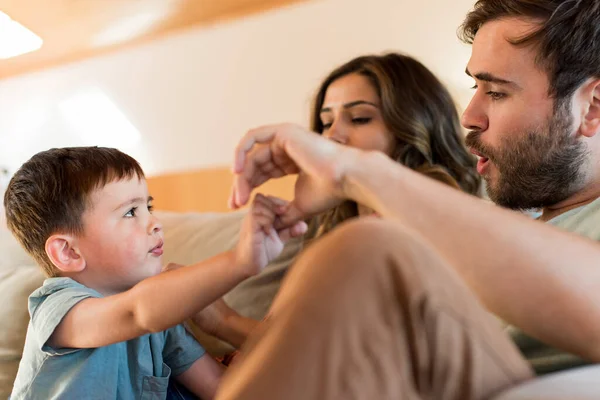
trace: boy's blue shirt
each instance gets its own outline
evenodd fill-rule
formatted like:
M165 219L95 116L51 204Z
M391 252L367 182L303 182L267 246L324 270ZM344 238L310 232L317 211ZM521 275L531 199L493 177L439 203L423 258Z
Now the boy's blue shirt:
M101 294L69 278L51 278L29 296L29 312L31 317L22 358L10 400L49 398L47 399L165 399L170 378L184 372L206 352L182 324L165 331L146 335L126 341L98 348L86 349L59 349L50 347L47 342L58 325L71 308L84 299L92 297L101 298Z

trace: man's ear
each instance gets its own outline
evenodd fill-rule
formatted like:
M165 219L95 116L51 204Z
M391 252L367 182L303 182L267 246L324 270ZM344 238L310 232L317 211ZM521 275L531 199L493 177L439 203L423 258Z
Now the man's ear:
M583 89L583 103L585 107L580 129L580 134L586 137L592 137L600 132L600 79L596 79L588 82Z
M48 238L45 245L46 252L52 263L62 272L67 273L80 272L84 270L86 265L85 261L77 245L77 238L71 235L55 234Z

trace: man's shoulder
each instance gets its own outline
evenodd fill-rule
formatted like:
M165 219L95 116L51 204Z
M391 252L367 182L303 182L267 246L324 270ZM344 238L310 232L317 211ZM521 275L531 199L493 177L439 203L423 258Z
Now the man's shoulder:
M600 241L600 197L592 202L586 205L566 212L552 219L548 223L564 230L582 235L591 239Z

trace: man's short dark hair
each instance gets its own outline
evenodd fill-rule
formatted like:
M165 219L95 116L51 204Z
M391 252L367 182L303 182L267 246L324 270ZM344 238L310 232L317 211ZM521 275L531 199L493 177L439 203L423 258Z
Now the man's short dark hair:
M529 19L539 21L539 27L521 38L510 38L513 45L534 45L538 52L536 63L549 74L550 88L550 95L560 102L572 96L576 89L588 79L600 77L600 0L479 0L466 18L459 31L459 38L468 43L472 43L479 29L487 22L512 17Z

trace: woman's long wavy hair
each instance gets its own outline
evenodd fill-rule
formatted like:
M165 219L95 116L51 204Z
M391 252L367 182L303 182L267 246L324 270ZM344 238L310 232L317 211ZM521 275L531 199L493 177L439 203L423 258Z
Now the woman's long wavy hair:
M323 126L320 116L326 93L330 85L339 78L355 73L367 77L375 88L381 100L381 112L386 127L395 139L395 147L391 155L392 159L418 172L474 195L479 193L481 180L476 170L476 159L467 150L463 142L463 136L456 107L451 95L441 82L423 64L408 56L395 53L382 55L369 55L356 58L334 70L322 83L316 95L312 109L311 128L314 132L323 133ZM358 208L356 203L348 201L337 207L312 219L306 239L313 239L329 231L343 221L358 215Z

